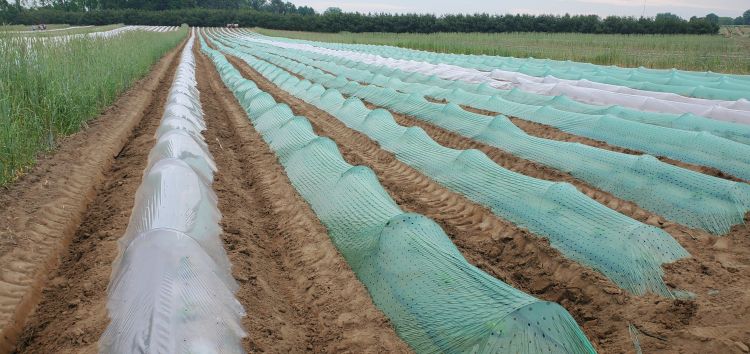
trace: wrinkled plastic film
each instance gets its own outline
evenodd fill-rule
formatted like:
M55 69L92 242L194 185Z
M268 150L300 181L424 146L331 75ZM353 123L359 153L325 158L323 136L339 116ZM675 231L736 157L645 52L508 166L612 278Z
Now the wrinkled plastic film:
M149 155L142 182L135 195L135 203L126 232L119 240L119 253L113 265L113 271L108 290L107 308L110 322L99 341L100 353L242 353L241 340L245 335L240 320L246 313L234 296L237 286L231 275L230 264L221 242L220 214L211 184L216 167L201 134L205 127L195 79L195 60L192 50L195 37L193 32L182 52L160 125L156 134L156 143Z

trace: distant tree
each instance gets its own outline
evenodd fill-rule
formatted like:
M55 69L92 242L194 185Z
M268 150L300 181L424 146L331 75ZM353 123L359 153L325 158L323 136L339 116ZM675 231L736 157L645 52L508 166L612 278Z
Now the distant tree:
M342 14L342 12L341 8L337 7L329 7L324 11L324 15Z
M727 25L732 25L734 20L730 17L719 17L719 21L718 24L722 26Z
M705 19L710 23L713 24L718 25L719 23L719 16L713 13L709 13L711 14L706 15Z
M265 0L248 0L246 3L249 7L254 9L256 10L260 10L267 6L267 1Z
M746 10L743 14L744 24L749 25L750 25L750 9L748 10Z
M313 15L315 14L315 10L311 7L305 6L301 6L297 8L297 13L301 15Z
M323 15L316 14L312 8L305 6L297 7L286 0L51 0L51 8L27 7L28 1L24 1L20 9L11 4L20 0L0 0L0 18L0 22L24 24L44 23L65 23L82 25L115 23L177 25L184 23L196 26L222 26L228 23L238 23L243 26L306 31L335 32L343 31L356 32L407 32L420 33L443 32L560 32L644 34L669 34L680 33L703 34L716 34L720 26L704 18L693 17L688 21L670 13L660 14L653 18L615 17L601 18L595 15L521 15L461 14L436 16L429 14L375 14L347 13L336 7L328 8ZM744 17L737 18L744 23Z
M736 25L743 25L745 22L744 18L742 16L738 16L738 17L734 19L733 24Z

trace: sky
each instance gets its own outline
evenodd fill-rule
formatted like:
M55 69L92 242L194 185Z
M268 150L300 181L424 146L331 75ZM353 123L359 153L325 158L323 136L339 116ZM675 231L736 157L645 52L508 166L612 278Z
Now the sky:
M596 14L602 16L614 15L623 16L641 16L654 17L657 13L668 12L674 13L684 18L695 16L702 17L709 13L735 18L750 8L750 1L746 0L562 0L467 0L463 1L449 0L357 0L334 1L329 0L293 0L296 5L305 5L313 7L316 11L321 12L330 7L338 7L347 12L351 12L426 13L440 14L485 12L492 14L566 14Z

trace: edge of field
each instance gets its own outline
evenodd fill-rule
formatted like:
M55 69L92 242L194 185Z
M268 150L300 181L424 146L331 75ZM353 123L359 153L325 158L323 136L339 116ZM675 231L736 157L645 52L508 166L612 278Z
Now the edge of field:
M72 237L79 226L103 179L103 173L108 170L141 119L153 96L154 91L166 74L186 41L184 38L181 43L158 61L146 77L136 82L103 113L88 124L88 128L63 139L55 153L41 157L36 165L19 180L5 187L6 193L0 194L0 236L8 241L0 245L0 353L12 350L28 318L39 302L42 289L47 282L49 273L59 265L62 253L66 251Z

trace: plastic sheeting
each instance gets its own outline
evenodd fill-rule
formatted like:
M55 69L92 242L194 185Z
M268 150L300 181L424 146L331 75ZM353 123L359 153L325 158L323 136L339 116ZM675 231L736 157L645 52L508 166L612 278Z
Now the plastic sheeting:
M556 183L533 178L504 169L478 150L454 150L439 145L420 128L399 126L387 110L368 110L358 98L344 99L339 91L301 80L272 64L227 47L223 49L241 58L284 90L329 113L353 129L362 132L378 143L383 149L393 152L398 159L452 190L466 196L470 199L489 208L498 215L549 239L552 245L568 257L598 270L624 289L637 294L643 294L650 291L666 296L673 296L663 281L661 265L689 255L669 234L660 229L643 224L614 211L589 198L567 183Z
M295 59L324 67L327 72L266 52L267 48L254 47L248 52L313 81L300 83L299 92L305 92L314 82L326 88L335 88L344 93L428 122L465 136L508 151L517 156L538 162L569 173L603 190L608 191L621 198L634 201L644 208L686 225L718 234L727 233L733 225L744 223L744 214L750 209L750 185L710 176L664 163L649 155L637 156L614 152L576 143L571 143L540 138L528 135L503 116L492 117L468 112L454 104L430 103L418 94L408 94L395 91L409 85L370 73L370 80L360 71L355 72L334 64L325 65L296 55ZM347 73L366 82L375 82L388 88L372 85L363 85L332 74ZM430 85L416 85L425 88L420 92L430 92Z
M389 318L400 336L418 353L469 353L593 353L594 349L568 313L560 305L535 299L486 274L466 261L437 224L424 216L403 212L380 185L372 169L346 164L333 140L315 135L307 119L294 115L288 106L276 103L272 97L241 76L222 54L204 45L202 49L212 58L224 81L247 111L252 123L278 157L293 185L328 229L331 238L358 277L366 286L374 302Z
M192 52L194 33L183 50L161 123L156 135L157 141L149 156L142 183L136 193L134 206L126 232L119 241L119 254L113 265L113 271L108 290L107 310L111 321L99 342L100 353L242 353L241 338L245 336L240 321L245 312L234 296L237 286L231 275L229 262L220 237L220 214L211 184L216 168L200 132L205 129L195 78L195 61Z

